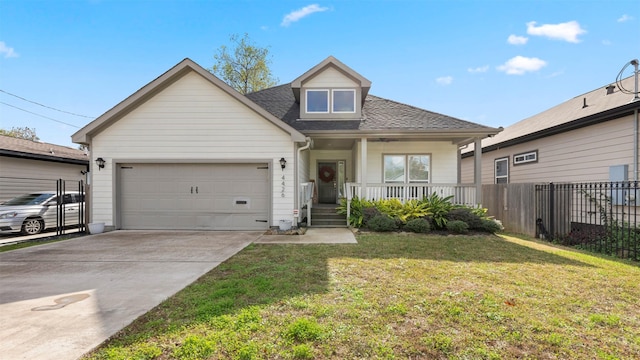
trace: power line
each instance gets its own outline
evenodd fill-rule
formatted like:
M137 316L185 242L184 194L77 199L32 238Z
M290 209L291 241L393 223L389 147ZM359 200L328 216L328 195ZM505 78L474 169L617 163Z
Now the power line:
M81 127L71 124L58 120L39 114L29 111L13 105L8 104L4 102L0 101L0 105L1 104L20 110L37 116L59 123L73 127L77 128Z
M87 116L74 113L58 109L33 101L24 98L19 96L0 89L0 92L4 93L30 103L43 107L53 110L71 115L86 118L93 119L96 117Z

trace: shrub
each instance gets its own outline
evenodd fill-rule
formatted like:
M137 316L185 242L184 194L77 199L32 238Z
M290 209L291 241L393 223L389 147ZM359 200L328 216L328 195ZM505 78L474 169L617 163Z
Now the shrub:
M432 220L434 226L441 229L446 227L447 220L446 215L456 207L450 202L453 196L443 197L438 196L435 192L433 194L427 197L424 197L421 203L426 205Z
M416 233L426 233L430 231L431 227L429 221L423 218L416 218L418 219L413 219L408 221L404 227L407 230Z
M504 227L497 220L489 219L482 219L481 222L480 226L476 227L476 229L483 232L494 233L498 232L499 231L504 230Z
M481 230L483 227L483 218L477 214L470 208L464 207L453 209L446 215L447 221L453 221L457 220L465 222L471 230Z
M374 217L378 215L381 215L381 213L377 208L373 207L368 207L363 209L362 214L363 212L363 225L366 226L370 220Z
M464 234L468 232L469 228L468 224L462 221L458 220L455 220L447 222L446 226L447 230L457 234Z
M384 232L395 231L398 227L395 220L390 217L386 215L377 215L370 220L367 226L370 230L378 232Z
M348 220L348 224L355 227L362 227L364 219L363 209L374 206L372 202L367 200L362 200L356 196L354 196L351 201L350 206L350 215ZM341 198L340 204L337 208L337 213L343 215L347 215L347 202L346 198Z

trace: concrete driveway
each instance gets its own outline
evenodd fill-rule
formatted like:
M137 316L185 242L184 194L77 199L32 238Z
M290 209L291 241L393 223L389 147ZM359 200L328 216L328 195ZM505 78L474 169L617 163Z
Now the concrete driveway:
M131 322L244 248L260 236L262 232L223 232L115 231L7 252L0 254L0 359L77 359Z

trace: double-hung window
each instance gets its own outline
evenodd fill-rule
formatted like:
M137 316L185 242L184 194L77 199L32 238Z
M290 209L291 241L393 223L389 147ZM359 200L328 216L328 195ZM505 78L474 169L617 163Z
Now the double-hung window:
M430 155L422 154L415 155L384 155L384 183L418 183L422 182L427 183L430 181Z
M499 159L495 159L494 163L495 167L495 184L509 183L509 158L501 158Z

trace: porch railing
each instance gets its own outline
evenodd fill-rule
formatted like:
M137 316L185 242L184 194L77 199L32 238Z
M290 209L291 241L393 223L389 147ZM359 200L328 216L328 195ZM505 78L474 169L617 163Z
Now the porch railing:
M311 226L311 212L313 200L314 189L315 183L313 182L300 183L300 195L301 207L304 207L306 205L307 226ZM301 219L305 217L300 213Z
M395 183L367 183L364 194L367 200L375 200L397 198L403 202L412 199L422 200L425 196L430 196L434 193L441 197L454 196L450 201L454 204L459 205L476 206L478 202L476 198L476 188L475 184L451 184L417 183L401 184ZM345 183L345 192L348 202L355 196L362 198L362 187L360 183Z

